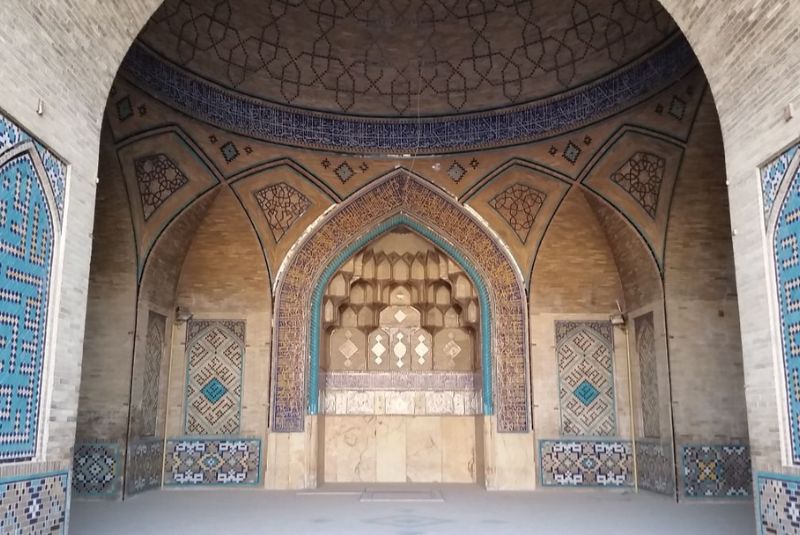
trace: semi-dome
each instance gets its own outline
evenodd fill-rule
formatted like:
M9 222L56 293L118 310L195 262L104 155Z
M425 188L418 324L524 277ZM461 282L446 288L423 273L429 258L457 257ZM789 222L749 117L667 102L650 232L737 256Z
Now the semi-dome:
M129 54L123 71L132 82L177 108L206 121L247 136L290 144L368 152L407 151L436 152L526 141L576 127L619 110L668 85L696 63L690 49L667 12L656 1L592 0L549 1L439 0L308 0L264 2L253 0L167 1L151 19Z

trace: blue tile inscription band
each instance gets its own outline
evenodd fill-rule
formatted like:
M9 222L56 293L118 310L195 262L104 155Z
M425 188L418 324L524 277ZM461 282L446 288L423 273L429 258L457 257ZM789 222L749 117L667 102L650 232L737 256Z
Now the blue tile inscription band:
M525 106L514 111L409 121L337 116L283 107L222 88L158 57L140 42L135 43L124 60L122 71L130 81L170 105L212 124L250 137L294 145L367 152L392 152L417 150L421 152L454 151L522 142L582 126L635 103L668 85L696 64L690 45L679 36L651 55L619 72L559 97Z

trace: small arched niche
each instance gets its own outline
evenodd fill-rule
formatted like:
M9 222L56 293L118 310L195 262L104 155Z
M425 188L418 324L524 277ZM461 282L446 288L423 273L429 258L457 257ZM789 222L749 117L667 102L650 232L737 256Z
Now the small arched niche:
M319 374L324 437L323 472L325 482L423 482L476 482L476 416L482 414L479 298L476 287L460 266L444 251L409 228L401 225L373 240L346 260L330 279L323 295Z

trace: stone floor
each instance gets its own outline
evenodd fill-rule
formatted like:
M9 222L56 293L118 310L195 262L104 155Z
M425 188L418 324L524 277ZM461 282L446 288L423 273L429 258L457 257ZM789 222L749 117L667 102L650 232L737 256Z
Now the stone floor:
M487 492L474 486L427 486L423 487L369 487L362 489L331 487L303 493L254 490L232 490L158 491L131 498L127 502L73 501L69 534L160 535L190 534L195 535L284 534L410 535L531 534L562 535L752 535L756 534L752 502L675 504L670 499L647 493L637 495L613 491L551 490L533 493Z

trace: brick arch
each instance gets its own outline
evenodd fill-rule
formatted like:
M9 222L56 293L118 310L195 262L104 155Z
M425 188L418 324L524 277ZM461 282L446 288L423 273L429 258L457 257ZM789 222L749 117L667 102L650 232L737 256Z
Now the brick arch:
M404 170L398 170L359 192L334 211L300 243L280 273L277 285L273 350L272 430L278 432L298 432L304 430L304 412L316 413L316 370L312 366L319 330L319 307L314 307L315 297L334 271L336 262L340 262L376 236L400 224L407 225L446 250L462 265L484 294L480 312L486 316L486 326L482 325L482 344L486 343L486 357L491 363L483 372L491 371L492 377L488 385L493 394L484 403L484 412L496 413L499 432L525 432L530 430L527 371L527 331L526 298L519 272L506 250L481 222L441 190Z

